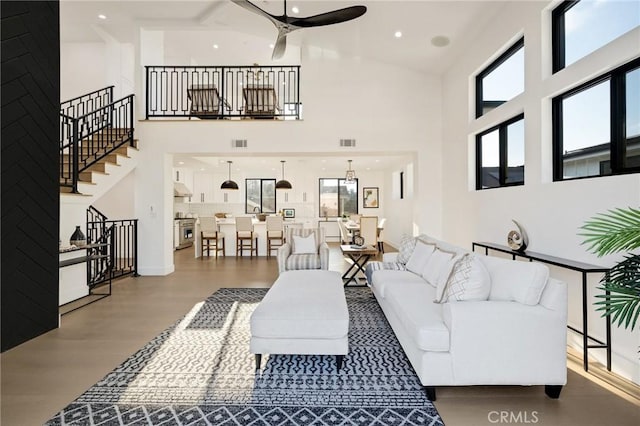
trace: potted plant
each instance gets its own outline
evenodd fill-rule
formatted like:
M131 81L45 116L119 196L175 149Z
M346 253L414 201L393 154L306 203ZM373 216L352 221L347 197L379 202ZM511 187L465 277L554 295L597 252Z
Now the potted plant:
M630 252L640 247L640 209L628 208L624 209L620 208L610 210L606 213L600 213L589 220L580 228L584 231L579 234L585 237L583 244L589 244L588 250L600 256L622 252L627 252L622 260L613 266L608 274L601 279L599 290L603 290L605 294L596 295L600 300L594 303L598 306L597 310L604 312L602 316L611 315L612 322L627 329L634 330L637 325L640 314L640 254Z

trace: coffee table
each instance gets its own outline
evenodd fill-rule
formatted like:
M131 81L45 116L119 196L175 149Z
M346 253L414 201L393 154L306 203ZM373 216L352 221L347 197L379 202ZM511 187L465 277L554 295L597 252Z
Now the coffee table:
M365 287L367 284L359 285L357 277L358 272L365 273L364 267L371 257L376 255L378 253L377 248L371 245L368 245L361 248L351 245L341 245L340 247L343 254L351 259L353 263L342 276L345 288L353 280L356 284L350 287Z

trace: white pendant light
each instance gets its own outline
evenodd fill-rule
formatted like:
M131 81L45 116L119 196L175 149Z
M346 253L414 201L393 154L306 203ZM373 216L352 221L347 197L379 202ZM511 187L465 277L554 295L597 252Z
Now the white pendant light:
M285 161L281 159L282 167L282 178L280 181L276 182L275 188L278 189L292 189L292 184L288 181L284 179L284 165Z
M355 170L352 170L351 167L352 160L348 160L349 164L349 168L346 173L345 181L348 183L354 183L356 180L356 175Z
M236 182L232 181L230 175L231 171L231 167L232 161L227 161L228 165L228 180L224 181L221 186L220 188L224 190L238 190L239 188Z

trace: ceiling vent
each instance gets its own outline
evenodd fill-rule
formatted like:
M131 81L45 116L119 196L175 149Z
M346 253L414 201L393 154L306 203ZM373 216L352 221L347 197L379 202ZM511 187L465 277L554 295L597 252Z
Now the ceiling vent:
M232 148L247 148L247 140L245 139L236 139L232 140Z
M356 145L356 140L354 139L340 139L340 147L355 147Z

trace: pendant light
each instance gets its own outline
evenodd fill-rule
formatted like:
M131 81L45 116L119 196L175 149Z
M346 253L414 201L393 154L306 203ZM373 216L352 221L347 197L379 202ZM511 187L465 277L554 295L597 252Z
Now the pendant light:
M238 190L239 188L237 183L231 180L230 174L231 172L231 167L232 161L227 161L228 165L228 180L224 181L221 186L220 188L224 190Z
M349 164L349 168L346 173L345 181L348 183L353 183L356 181L356 177L355 170L352 170L351 167L352 160L348 160Z
M282 179L277 182L276 183L275 188L278 189L292 189L292 184L288 181L284 179L284 165L285 161L281 159L282 167Z

